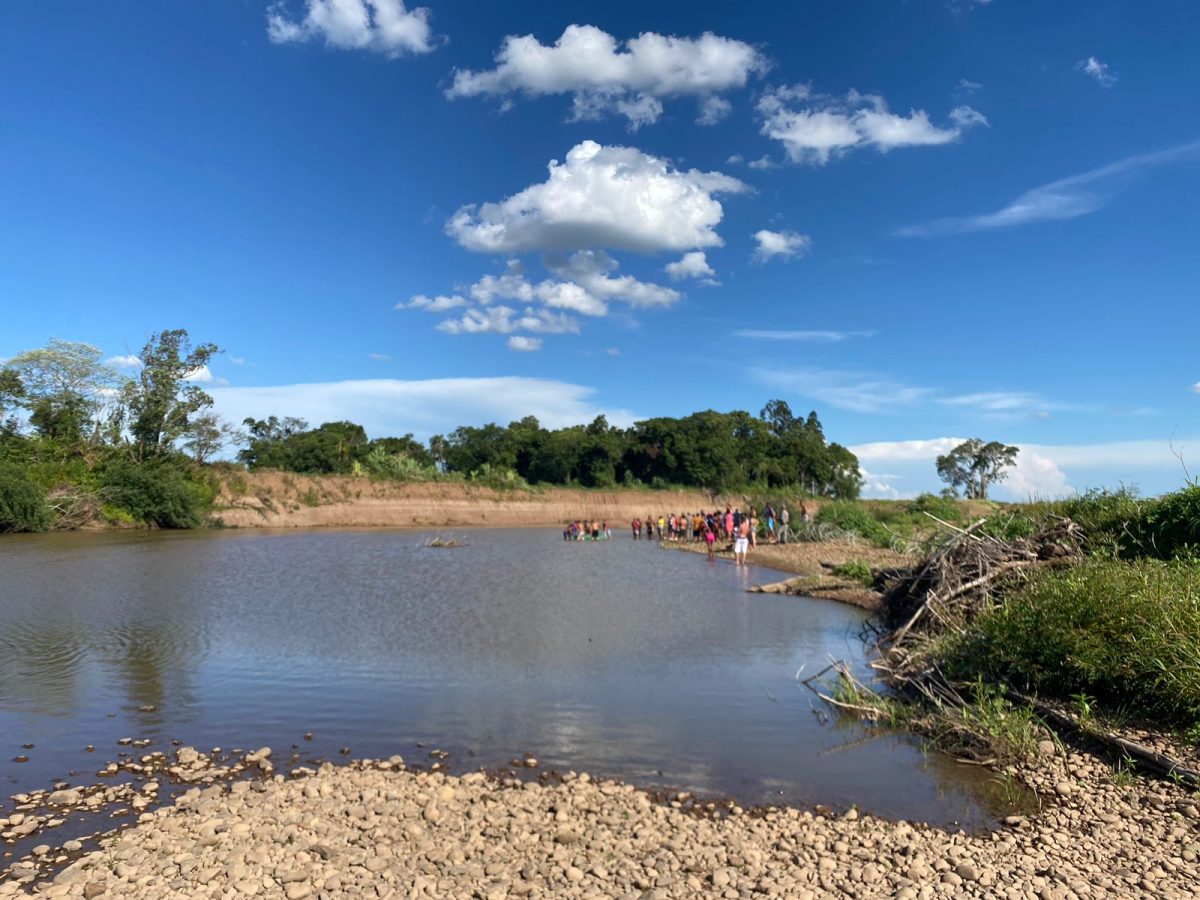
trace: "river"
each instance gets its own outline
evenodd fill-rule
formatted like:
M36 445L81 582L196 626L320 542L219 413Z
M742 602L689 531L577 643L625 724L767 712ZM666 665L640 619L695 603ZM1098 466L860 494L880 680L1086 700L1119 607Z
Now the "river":
M451 771L498 767L529 752L547 769L574 770L757 803L852 805L890 817L978 827L999 814L998 794L982 773L920 749L911 736L878 733L833 717L799 680L837 658L863 666L862 611L830 601L744 592L749 584L778 580L780 573L661 550L620 533L609 543L566 543L546 529L461 531L459 548L426 547L430 534L396 530L140 532L11 536L0 539L0 783L12 792L44 786L71 773L88 774L121 751L121 738L145 739L164 751L175 741L205 749L270 747L309 760L401 754L410 764L431 765L430 751L448 750Z

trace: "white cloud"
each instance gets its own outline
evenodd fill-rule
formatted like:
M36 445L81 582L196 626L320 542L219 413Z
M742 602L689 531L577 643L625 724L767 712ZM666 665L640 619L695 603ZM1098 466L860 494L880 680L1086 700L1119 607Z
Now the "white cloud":
M739 165L744 163L744 157L740 154L732 154L727 158L726 163L728 165Z
M373 352L368 354L369 359L376 362L387 362L392 360L392 357L388 354Z
M758 245L753 254L753 261L760 263L764 263L775 257L789 259L807 255L811 247L811 240L809 236L790 231L777 232L761 229L753 235Z
M438 330L451 334L509 334L516 331L526 331L538 333L579 333L579 326L575 320L565 315L531 307L525 309L523 313L504 305L468 309L461 318L444 320L437 326Z
M747 163L749 168L760 171L769 171L779 168L781 165L768 155L764 155Z
M1191 390L1197 393L1200 393L1200 381L1196 382L1198 383L1193 384Z
M269 39L275 43L301 43L320 38L329 46L341 49L360 49L378 53L394 58L410 53L421 54L435 49L429 21L430 13L427 8L406 9L403 0L304 0L304 15L296 20L287 15L287 3L275 2L269 8L267 19Z
M215 380L211 371L206 365L202 365L183 376L182 380L186 382L201 384L212 384Z
M870 443L850 447L863 464L877 464L909 474L891 475L885 485L871 485L863 492L872 496L912 496L923 491L936 490L944 486L936 477L935 458L949 452L966 439L958 437L945 437L936 439ZM1020 445L1015 465L1008 470L1005 480L995 485L992 492L996 497L1020 500L1035 498L1048 499L1076 493L1054 457L1035 445ZM912 489L901 494L892 481L916 482Z
M438 295L432 298L422 294L413 296L407 304L401 302L396 305L396 309L420 309L434 313L446 312L452 309L468 306L468 301L463 297L456 295Z
M647 282L643 282L631 276L613 276L619 265L602 250L581 250L567 257L552 254L545 257L544 262L548 269L560 278L602 300L622 300L637 308L670 306L682 297L676 290Z
M696 122L701 125L714 125L728 116L732 109L731 103L723 98L715 96L710 96L701 103L701 110Z
M216 411L229 421L241 422L246 417L263 418L269 415L301 417L313 424L346 419L362 424L372 438L412 432L421 441L436 433L447 433L460 425L481 425L487 422L507 423L534 414L545 427L554 428L589 422L602 413L612 424L625 427L636 418L628 409L602 407L595 401L596 388L546 379L511 377L416 380L375 379L256 387L223 387L211 389Z
M763 118L761 133L782 143L792 162L821 165L858 147L873 147L881 153L900 147L941 145L957 141L967 128L988 123L985 116L968 106L960 106L951 112L953 127L939 128L932 123L924 110L911 109L907 116L892 113L883 97L851 91L842 99L816 94L805 84L770 89L759 98L758 109Z
M646 32L622 45L611 35L595 26L570 24L553 45L544 45L534 35L507 36L495 56L496 68L478 71L456 70L447 97L491 96L509 98L513 95L539 96L571 94L573 120L597 119L610 114L624 115L631 129L655 122L662 115L662 99L688 95L700 101L699 123L712 124L729 112L729 103L717 95L745 86L750 76L767 70L767 61L752 45L706 32L698 38L683 38Z
M676 281L686 279L713 279L716 274L706 259L706 254L702 251L692 251L685 254L678 260L667 264L664 269L670 278Z
M1092 78L1103 87L1111 87L1118 79L1117 73L1113 72L1107 64L1100 61L1095 56L1090 56L1085 60L1081 60L1076 64L1076 68Z
M875 331L802 330L741 329L734 333L739 337L753 339L775 341L789 341L835 343L858 337L874 337Z
M958 90L963 93L967 94L971 94L980 90L984 87L981 83L962 78L958 85Z
M104 360L105 365L126 369L139 369L143 366L140 358L132 354L118 355L110 357Z
M747 191L743 182L718 172L678 171L666 160L630 148L585 141L569 150L564 164L552 159L547 180L529 187L500 202L467 205L459 209L446 225L447 233L468 249L488 253L510 253L608 248L648 254L668 250L686 250L723 244L715 229L724 213L714 194Z
M521 352L534 352L540 350L543 344L543 340L539 338L515 335L508 338L507 345L510 350Z
M950 115L951 120L962 129L965 129L976 126L989 126L988 119L982 113L967 105L961 105L951 110Z
M1107 204L1123 178L1143 169L1196 157L1200 151L1200 140L1162 151L1128 157L1117 162L1040 186L1026 192L1001 209L994 212L971 216L942 218L926 224L902 228L895 233L902 237L922 237L982 231L1018 226L1035 222L1067 220L1097 211Z
M242 356L232 355L227 357L230 363L241 366L247 364L246 358Z
M609 347L611 348L606 348L605 353L610 356L618 357L622 355L621 349L614 347Z

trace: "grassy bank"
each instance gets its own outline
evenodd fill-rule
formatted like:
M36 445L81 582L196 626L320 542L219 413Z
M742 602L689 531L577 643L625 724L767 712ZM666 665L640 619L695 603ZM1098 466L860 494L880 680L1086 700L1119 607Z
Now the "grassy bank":
M958 524L929 539L926 553L917 556L911 573L895 582L883 598L879 663L886 689L870 688L842 674L828 688L828 699L857 715L920 731L941 747L993 762L1026 758L1051 731L1048 721L1117 747L1130 735L1160 751L1165 746L1193 772L1200 764L1200 561L1197 544L1200 486L1191 485L1161 498L1144 499L1127 492L1097 492L1065 501L999 508L984 520Z

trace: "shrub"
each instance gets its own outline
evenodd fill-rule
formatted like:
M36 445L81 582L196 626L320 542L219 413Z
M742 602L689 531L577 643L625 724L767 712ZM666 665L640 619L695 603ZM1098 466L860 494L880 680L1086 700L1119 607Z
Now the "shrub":
M835 501L822 507L815 519L818 524L832 527L861 537L880 547L891 547L894 537L863 505L853 501Z
M854 559L834 567L832 571L837 576L859 583L868 588L874 585L874 576L872 568L866 561L859 559Z
M948 647L948 673L957 678L1003 680L1020 689L1062 698L1085 693L1113 707L1134 707L1157 722L1187 727L1200 721L1200 566L1146 559L1130 562L1093 558L1070 569L1041 573L995 608L979 617L967 637L955 638Z
M11 532L43 532L50 526L52 519L51 513L46 504L46 493L40 486L30 479L20 467L13 465L0 465L0 533Z
M121 458L107 462L101 473L101 488L105 502L128 512L138 522L164 528L193 528L202 525L211 506L214 493L210 484L192 476L185 463L170 459L150 461L138 464Z
M1144 506L1130 528L1139 550L1147 555L1165 559L1194 556L1200 548L1200 484L1193 484L1181 490L1164 496L1156 502Z

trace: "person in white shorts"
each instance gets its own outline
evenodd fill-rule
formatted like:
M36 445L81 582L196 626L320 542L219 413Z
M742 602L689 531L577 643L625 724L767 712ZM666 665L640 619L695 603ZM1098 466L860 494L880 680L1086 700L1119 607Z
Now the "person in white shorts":
M735 564L740 565L745 565L749 544L749 539L750 523L748 517L743 517L739 527L734 547L735 555Z

